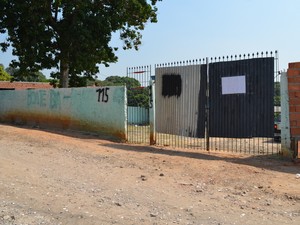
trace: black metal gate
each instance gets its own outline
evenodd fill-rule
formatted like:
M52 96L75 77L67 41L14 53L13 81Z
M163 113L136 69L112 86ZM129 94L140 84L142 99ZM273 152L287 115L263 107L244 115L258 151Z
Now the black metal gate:
M160 64L155 66L155 141L157 145L213 150L217 150L255 154L272 154L281 152L280 143L274 142L274 119L275 113L274 106L279 104L274 102L276 98L274 94L278 94L278 58L277 53L270 52L227 57L209 58L172 63ZM148 74L143 67L132 69L127 73L137 77L141 74L146 74L144 82L151 80L151 68ZM146 140L150 136L149 126L143 131L139 126L135 126L134 136L137 137L136 132L144 132ZM139 143L146 143L140 139Z

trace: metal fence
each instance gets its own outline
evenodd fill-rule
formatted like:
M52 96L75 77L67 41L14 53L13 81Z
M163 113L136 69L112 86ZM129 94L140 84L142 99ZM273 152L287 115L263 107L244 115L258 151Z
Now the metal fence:
M141 66L135 67L127 68L127 77L134 79L138 82L134 85L127 87L127 100L128 104L127 117L127 136L128 142L141 144L143 143L150 144L150 123L149 118L150 101L150 97L151 72L151 66Z
M155 140L157 145L178 147L204 149L212 151L226 151L253 154L272 154L281 152L280 143L274 141L274 118L279 116L276 110L280 105L280 93L278 65L278 52L261 53L219 57L160 64L155 65ZM134 132L130 131L140 141L132 141L130 137L128 142L141 143L149 143L150 128L135 126ZM142 66L128 70L128 74L141 80L140 74L144 74L143 81L149 84L151 76L151 69L146 70Z

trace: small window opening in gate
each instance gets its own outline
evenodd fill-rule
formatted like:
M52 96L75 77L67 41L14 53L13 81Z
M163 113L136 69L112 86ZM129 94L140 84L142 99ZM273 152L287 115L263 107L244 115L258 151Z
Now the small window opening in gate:
M166 74L162 75L162 94L165 98L166 97L176 96L177 98L181 96L182 86L182 82L181 75L173 74Z
M233 94L246 94L246 78L245 74L240 76L223 77L221 78L222 84L222 95Z

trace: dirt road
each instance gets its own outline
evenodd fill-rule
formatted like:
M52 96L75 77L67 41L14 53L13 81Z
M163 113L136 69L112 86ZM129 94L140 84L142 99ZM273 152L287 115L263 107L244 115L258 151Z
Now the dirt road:
M300 171L300 165L277 157L254 157L202 152L198 150L167 149L121 144L99 139L93 135L74 133L63 133L57 134L36 129L20 128L0 124L0 224L33 224L78 224L82 225L99 224L243 224L300 224L300 179L296 176Z

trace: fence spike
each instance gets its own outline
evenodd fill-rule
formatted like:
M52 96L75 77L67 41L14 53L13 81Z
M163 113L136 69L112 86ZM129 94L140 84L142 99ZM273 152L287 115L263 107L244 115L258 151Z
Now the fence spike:
M271 51L270 53L272 58L273 52Z
M261 52L261 53L262 58L264 53L262 52Z

